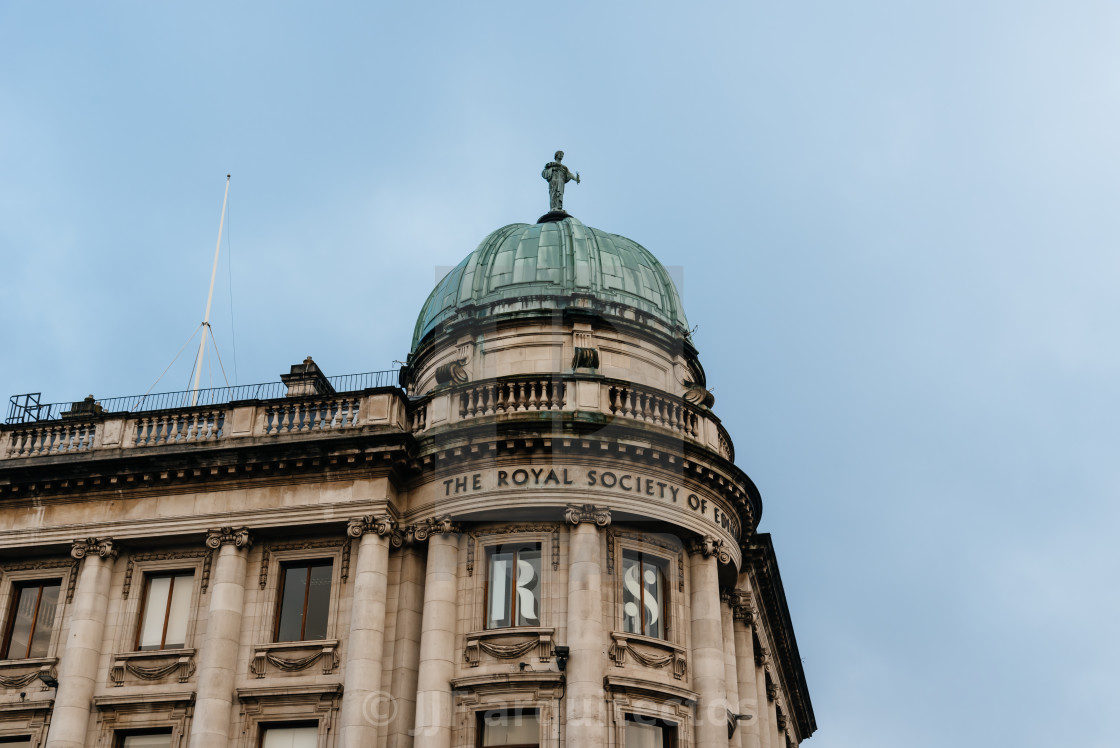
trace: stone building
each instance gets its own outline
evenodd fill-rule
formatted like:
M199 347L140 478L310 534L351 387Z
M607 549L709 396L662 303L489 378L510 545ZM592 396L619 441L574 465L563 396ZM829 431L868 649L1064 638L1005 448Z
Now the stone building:
M439 283L421 310L407 364L398 371L328 378L310 357L269 385L51 405L16 397L0 435L0 744L61 748L376 746L398 748L609 746L613 748L789 748L811 736L815 721L770 536L755 532L762 510L759 492L735 462L732 440L716 416L677 290L666 271L644 247L558 212L496 230Z

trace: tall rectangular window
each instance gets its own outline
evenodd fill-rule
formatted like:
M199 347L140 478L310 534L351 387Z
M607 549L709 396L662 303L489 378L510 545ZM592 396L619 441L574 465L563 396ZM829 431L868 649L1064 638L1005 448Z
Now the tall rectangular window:
M11 607L5 631L4 659L42 658L47 656L56 616L61 582L57 580L19 582L14 585L11 597Z
M190 606L193 589L194 571L179 571L145 576L145 587L136 644L137 650L154 650L183 648L186 644L187 625L190 617Z
M318 744L318 725L299 725L297 726L279 726L267 727L262 730L261 748L315 748Z
M622 579L623 591L623 631L664 639L667 631L666 617L668 588L665 560L636 551L624 550Z
M478 744L480 748L538 748L540 737L539 715L537 709L507 709L505 710L492 710L479 713Z
M677 726L673 723L641 715L627 714L625 728L625 748L676 748L677 742Z
M313 560L282 564L281 583L275 627L275 641L280 642L326 639L333 565L331 560Z
M492 629L519 626L540 626L541 560L541 548L539 544L493 546L487 549L488 569L486 596L486 629Z

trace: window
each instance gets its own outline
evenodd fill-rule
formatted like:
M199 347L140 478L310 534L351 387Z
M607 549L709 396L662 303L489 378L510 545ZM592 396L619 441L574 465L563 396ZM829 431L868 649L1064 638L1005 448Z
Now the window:
M117 733L117 748L170 748L172 744L172 734L170 729L165 730L137 732Z
M11 609L5 632L4 659L42 658L47 656L56 616L61 580L18 582L13 588Z
M0 737L0 745L19 747L17 746L26 746L30 747L32 744L32 736L7 736L5 737Z
M666 618L668 589L665 560L636 551L624 550L622 582L623 588L623 627L625 632L665 639L668 627Z
M492 710L479 713L478 745L482 748L536 748L539 744L540 727L538 710L533 709L513 709L509 710Z
M332 575L332 560L317 560L287 563L282 565L281 584L276 619L274 640L278 642L326 639Z
M186 644L186 636L194 579L193 570L146 575L144 593L136 644L137 650L155 650L183 648Z
M486 629L492 629L519 626L540 626L541 546L537 544L493 546L487 549L488 567L486 598Z
M296 726L281 726L265 727L262 731L261 748L315 748L318 744L318 726L314 724L303 724Z
M677 727L674 723L649 717L643 715L627 714L625 729L625 748L676 748Z

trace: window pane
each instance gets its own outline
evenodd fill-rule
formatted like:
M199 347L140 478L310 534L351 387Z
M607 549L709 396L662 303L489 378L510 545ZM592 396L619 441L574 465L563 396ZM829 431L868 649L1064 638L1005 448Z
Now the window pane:
M641 583L639 577L641 564L636 556L629 553L623 553L623 626L625 632L641 634Z
M483 713L482 724L483 733L481 745L485 747L516 745L538 745L540 730L537 710L509 710L507 711L493 711Z
M172 743L172 737L170 733L162 734L134 735L126 735L121 743L122 748L169 748Z
M29 642L40 590L40 585L15 588L15 613L6 658L11 659L20 659L28 656Z
M305 566L284 569L283 595L280 610L280 615L276 641L300 641L301 637L306 589L309 569Z
M664 577L663 573L659 565L653 563L645 562L643 566L643 577L645 609L645 626L644 633L650 637L664 637L663 625Z
M171 605L169 611L163 648L181 648L185 646L187 626L190 615L190 607L194 575L192 573L175 576L171 596Z
M522 550L517 553L517 572L516 585L518 622L519 626L535 626L540 624L539 611L541 553L539 549Z
M489 581L489 608L487 628L498 628L510 626L511 591L513 554L494 552L491 557Z
M310 585L308 592L307 613L307 619L304 629L303 640L309 640L326 639L329 608L332 570L332 563L312 567Z
M625 748L664 748L664 732L665 728L660 725L651 722L627 720L625 727Z
M284 728L270 728L265 730L261 744L262 748L316 748L318 741L318 729L315 725L306 727Z
M138 649L142 650L159 649L161 645L166 614L168 597L171 585L171 577L149 577L147 587L147 592L144 604L144 613L139 638Z
M0 744L8 746L31 746L31 736L11 736L7 737L0 737Z
M54 626L60 588L60 584L45 584L42 589L31 645L29 657L46 657L48 653L50 640Z

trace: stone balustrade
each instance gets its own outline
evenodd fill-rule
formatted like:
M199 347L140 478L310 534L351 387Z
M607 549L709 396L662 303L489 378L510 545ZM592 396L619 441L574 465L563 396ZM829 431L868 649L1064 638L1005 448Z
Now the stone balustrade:
M215 441L222 436L226 411L209 409L201 412L169 413L141 416L135 419L134 428L129 431L136 435L130 440L134 446L156 446L189 442Z
M0 453L1 457L14 458L82 452L92 449L97 432L97 422L54 422L49 424L24 424L4 435L7 448Z

